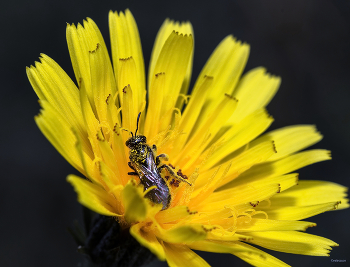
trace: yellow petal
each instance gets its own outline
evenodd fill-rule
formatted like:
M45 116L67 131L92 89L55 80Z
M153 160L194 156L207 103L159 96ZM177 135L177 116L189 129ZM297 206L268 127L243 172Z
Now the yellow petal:
M323 181L300 181L298 185L286 191L282 194L271 199L273 204L271 207L286 206L301 206L314 205L322 203L341 201L341 204L337 207L341 209L349 207L347 198L347 188L341 185L336 184L331 182Z
M220 166L216 173L207 182L201 189L197 190L198 191L196 195L192 195L191 201L190 201L188 205L192 207L197 205L202 202L209 197L213 193L215 189L219 187L218 184L220 184L220 181L224 179L222 178L225 177L231 166L231 164L227 164L224 169L223 167L225 166Z
M160 223L167 223L183 219L188 216L191 215L195 214L197 212L192 211L191 212L187 206L176 206L174 207L163 210L156 214L156 217L155 217L159 224Z
M235 198L238 203L236 204L240 204L245 202L261 200L268 198L269 197L263 197L261 196L259 197L260 194L265 195L265 194L269 195L274 194L279 192L279 184L264 184L264 185L260 187L248 185L243 185L228 189L222 190L215 192L206 200L207 202L212 201L216 202L217 201L224 201L228 199L226 198ZM241 201L244 200L246 201Z
M122 136L122 131L118 123L114 126L113 131L112 148L116 160L117 168L118 169L120 174L120 178L122 182L122 185L125 185L129 179L130 178L127 173L130 171L128 166L127 163L129 161L128 156L128 152L126 148L125 143Z
M164 230L164 229L158 227L157 230L158 233L156 234L158 237L166 242L175 243L191 242L192 241L202 240L206 238L207 234L207 230L204 226L197 224L199 225L188 225L176 227L168 230Z
M214 241L219 242L231 242L242 241L246 241L251 238L241 235L237 233L233 233L232 231L223 231L223 229L218 229L220 230L214 230L208 233L208 236L206 240ZM218 227L220 226L227 228L231 228L232 230L232 226L233 224L231 220L231 227L226 227L224 226L228 226L220 223Z
M170 35L173 31L178 32L181 34L193 35L193 30L192 26L190 22L175 22L172 20L166 19L162 25L157 35L154 46L152 51L149 69L149 83L148 87L151 88L150 82L152 78L152 74L154 71L155 66L159 56L162 48L164 44ZM191 76L192 69L193 53L193 47L192 49L191 59L189 61L186 75L182 86L181 93L185 94L188 88Z
M292 174L282 175L283 176L270 177L262 178L254 180L246 181L248 182L243 185L247 186L258 187L263 186L267 184L271 184L276 183L280 185L280 191L282 192L295 185L299 182L298 177L299 176L296 172ZM224 186L218 189L218 190L227 189L235 187L232 183L229 184L232 186Z
M214 240L219 240L236 241L240 240L238 236L231 230L236 223L237 218L236 213L233 209L225 207L217 211L209 212L203 212L205 213L200 212L196 213L191 219L191 223L196 223L213 226L208 233L207 239ZM227 231L225 230L230 229Z
M193 249L217 253L230 253L237 256L246 261L254 266L261 266L268 267L281 266L285 267L290 266L272 256L260 250L246 244L239 242L202 241L196 241L188 245Z
M130 180L128 184L126 184L122 193L123 203L124 208L125 206L125 215L124 213L125 219L129 222L135 222L142 221L146 218L148 210L148 203L146 203L146 199L144 198L143 189L140 187L136 187L135 181L134 180Z
M224 179L223 178L219 186L221 186L229 182L253 166L264 162L277 152L274 143L268 141L247 150L231 160L232 167L231 168Z
M159 128L160 126L159 121L162 116L161 112L162 102L165 101L163 89L165 85L166 78L166 74L163 72L155 74L155 78L153 79L152 90L149 91L147 115L146 118L144 132L145 136L150 139L154 138L159 132Z
M142 229L143 223L139 223L134 225L130 228L130 234L143 246L148 248L152 253L156 255L158 259L164 261L165 259L165 254L163 246L161 245L156 237L153 232Z
M288 220L282 220L284 221L279 220L261 219L253 218L247 222L247 218L239 218L238 217L236 227L237 225L237 232L266 231L288 231L292 230L305 231L308 227L312 227L316 226L316 224L311 222L300 221Z
M191 132L194 128L194 126L201 111L202 107L204 104L205 98L210 88L213 81L213 77L207 76L203 80L202 85L201 83L200 88L196 93L192 93L190 100L183 113L181 119L179 127L179 131L181 131L185 134L179 136L176 141L176 149L171 152L175 154L175 153L181 151L185 143L190 136Z
M136 126L138 114L138 110L135 106L133 100L133 90L130 85L128 85L123 88L122 99L123 99L122 110L122 122L123 128L132 131L136 130L137 124ZM124 131L123 136L125 141L129 138L130 134L129 132Z
M269 219L280 220L300 220L311 217L324 212L337 209L339 202L327 202L327 203L305 206L297 206L289 207L291 206L270 207L264 208L260 205L259 204L259 208L267 212L268 214ZM278 205L278 201L276 204Z
M78 195L78 200L81 204L94 211L100 214L108 216L119 216L121 215L116 213L115 206L117 200L111 195L106 193L106 192L103 188L88 181L77 176L73 175L69 175L67 180L74 188Z
M115 93L115 84L114 77L111 71L108 57L107 59L105 53L102 49L100 44L97 44L96 49L89 52L90 70L92 90L92 93L94 101L93 103L96 111L96 116L100 123L104 123L108 125L109 122L107 116L107 100L110 96L113 100ZM108 130L112 129L114 125L113 124L109 124ZM89 81L86 81L85 83L85 84Z
M242 243L239 245L243 247L248 251L244 252L238 252L233 254L250 264L254 266L265 267L289 267L291 266L287 264L276 258L265 252L247 244Z
M94 156L95 157L102 158L102 157L98 142L97 135L101 130L98 120L96 118L91 105L88 99L88 96L86 90L85 83L82 79L80 86L80 100L82 112L84 120L85 127L87 130L88 138L90 142Z
M92 47L87 47L88 45L85 40L83 33L84 30L80 23L77 28L74 24L67 24L66 33L68 46L73 67L76 78L78 82L82 79L87 82L91 81L90 80L89 54L89 52L95 49L98 42L95 42ZM91 102L92 100L92 92L90 86L87 91L88 91L88 97Z
M82 145L87 153L92 156L91 147L88 140L79 101L79 91L73 82L54 60L43 54L41 54L41 63L36 62L36 67L27 68L27 73L29 80L35 91L40 99L48 101L61 115L64 118L68 125L67 126L75 128L82 141Z
M275 153L275 147L273 143L268 141L260 144L243 152L237 156L227 162L223 163L219 168L225 168L228 164L231 166L226 174L221 180L217 187L219 187L225 184L239 176L239 175L253 166L257 164L261 163L265 161ZM213 179L213 176L216 172L217 168L212 168L211 170L202 172L196 181L195 195L201 190L202 186L206 185L209 181Z
M83 149L82 145L82 142L78 134L77 135L73 128L72 130L75 135L76 139L76 143L75 145L81 161L81 163L85 171L85 176L89 179L94 181L92 182L99 184L99 180L98 182L93 175L94 164L93 159L88 156Z
M80 83L81 80L83 80L85 84L87 97L92 106L93 111L96 112L94 102L95 102L93 90L96 89L91 83L90 62L90 51L94 51L98 45L99 46L103 55L106 60L105 63L108 70L107 75L111 76L112 72L112 68L111 63L109 59L108 52L105 43L101 34L96 24L89 18L86 19L88 20L84 20L84 27L80 24L76 27L73 25L67 25L66 33L67 37L67 42L71 59L77 82ZM116 91L115 81L111 77L111 86L112 94L115 95Z
M133 104L135 108L135 113L137 114L143 111L145 100L146 102L145 96L146 98L146 91L144 87L140 87L145 84L141 84L137 76L137 67L134 58L130 56L131 57L125 58L120 58L118 66L119 71L118 76L118 81L119 95L122 96L123 94L123 90L127 85L133 89L132 100ZM126 104L124 101L123 97L121 97L121 102L123 108Z
M180 245L167 243L163 242L165 243L163 244L166 255L167 262L170 267L210 267L210 266L207 262L194 252L186 246L184 245Z
M208 240L204 240L202 241L198 241L192 242L188 245L191 249L210 252L219 253L228 253L245 252L248 250L243 247L241 247L239 242L235 243L231 242L227 242Z
M248 185L248 186L244 185L235 187L230 189L223 190L218 192L215 192L196 208L201 211L210 211L219 210L229 205L237 205L252 202L252 203L259 202L263 200L268 199L274 195L280 192L280 188L279 184L269 184L262 186L256 187Z
M35 67L31 65L30 67L26 67L26 72L30 83L39 99L44 100L46 100L47 99L44 92L42 91L42 87L44 90L45 86L41 80L42 80L40 76L39 76ZM36 64L41 64L38 62L36 62Z
M232 126L217 142L223 141L225 143L215 151L208 160L205 164L205 170L213 166L222 160L226 157L232 154L237 149L245 145L255 138L267 129L273 120L263 108L253 113L236 125Z
M274 231L270 232L252 232L248 234L254 238L248 241L249 242L272 250L289 253L318 256L329 256L329 253L333 246L338 246L338 244L328 239L314 235L309 234L295 231Z
M132 57L134 64L134 79L129 81L134 90L135 98L139 104L140 103L145 100L145 78L144 63L140 38L137 26L134 18L131 12L127 9L124 14L123 12L109 12L109 25L111 40L111 45L112 55L115 77L117 81L119 93L120 97L122 94L122 89L129 84L121 84L120 80L122 79L120 72L122 65L121 59ZM121 102L123 101L121 97Z
M257 180L265 178L274 177L289 173L306 166L314 163L331 159L330 152L326 150L316 149L298 153L287 157L274 162L270 162L257 165L251 168L242 174L236 179L229 183L222 188L228 188L248 183Z
M96 163L99 169L100 175L104 182L104 183L107 187L104 188L110 193L112 193L114 189L115 189L119 186L122 188L120 181L120 177L116 176L118 175L118 173L114 173L103 161L96 161Z
M171 122L172 116L172 112L175 107L178 96L185 78L186 73L193 49L193 40L192 35L185 35L174 32L173 31L166 41L160 53L154 68L153 72L150 72L151 79L150 84L153 85L153 79L155 79L155 74L164 72L166 76L165 84L163 90L164 98L167 101L162 101L162 106L161 110L162 118L160 122L160 130L165 130ZM150 86L149 90L151 95L154 88Z
M78 119L73 117L78 115L80 119L82 115L79 109L79 93L78 89L69 77L54 60L44 54L41 54L40 63L36 61L35 67L31 66L29 69L27 66L27 72L29 80L40 99L46 100L62 112L65 117L72 119Z
M273 161L285 157L285 156L299 151L316 143L322 139L322 135L317 131L315 126L311 125L296 125L294 126L290 126L275 130L266 134L250 143L251 148L252 147L268 140L273 140L276 146L276 154L270 157L267 161Z
M234 92L233 91L233 96L238 99L239 103L237 109L230 119L230 124L234 124L245 118L247 116L257 110L265 107L270 101L277 91L279 87L281 80L279 77L272 76L266 73L266 70L263 68L257 68L250 71L243 76Z
M86 173L83 167L80 156L76 148L76 138L74 133L71 129L65 118L46 101L42 100L40 103L43 108L40 115L36 116L35 120L38 126L44 135L63 157L75 168L80 172L86 175Z
M101 152L102 160L101 160L108 170L109 175L108 176L111 181L113 185L118 185L122 184L122 180L120 172L119 168L118 170L117 162L114 155L113 151L110 146L109 144L100 132L97 135L98 144Z
M202 161L201 157L206 157L203 156L203 152L207 146L215 136L227 119L227 115L232 113L237 105L237 101L233 98L228 95L222 95L220 104L214 110L212 114L208 115L205 121L201 127L197 128L197 131L193 134L183 150L177 156L174 160L175 164L181 165L185 173L189 168L191 171L191 166L195 165L196 160ZM187 158L188 155L191 155L191 158Z
M194 95L200 88L200 84L202 83L205 76L211 76L214 80L211 90L206 97L205 109L203 109L198 118L198 127L202 125L203 121L213 110L219 104L220 100L218 97L224 95L225 93L231 95L239 79L247 61L249 53L249 45L236 40L233 36L230 35L225 38L216 48L212 54L199 75L193 90Z

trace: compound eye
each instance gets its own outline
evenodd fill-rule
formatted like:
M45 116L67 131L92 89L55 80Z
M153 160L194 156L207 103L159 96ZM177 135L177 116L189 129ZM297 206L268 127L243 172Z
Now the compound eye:
M128 139L125 144L128 148L130 144L130 141L132 140Z

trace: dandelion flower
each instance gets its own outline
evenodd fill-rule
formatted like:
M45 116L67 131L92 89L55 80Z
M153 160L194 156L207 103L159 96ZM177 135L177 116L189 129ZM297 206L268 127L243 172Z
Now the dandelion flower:
M102 215L108 216L119 225L121 231L128 233L159 259L167 261L170 266L209 266L194 250L232 254L255 266L289 266L283 262L263 251L257 249L254 245L282 252L325 257L336 243L326 238L305 233L306 228L317 225L304 219L330 210L347 208L346 188L331 182L298 180L296 169L331 158L329 151L318 149L299 152L321 140L322 136L313 125L296 125L264 133L274 120L264 109L279 88L280 78L269 74L261 66L242 75L249 53L249 46L230 35L221 42L210 57L196 81L192 93L188 96L194 47L193 30L189 22L178 23L167 19L158 32L153 49L146 82L143 56L137 26L130 10L124 12L109 12L109 23L111 42L111 61L101 33L95 23L89 18L82 24L67 26L67 42L76 80L76 85L52 58L42 54L39 62L26 69L29 80L40 100L41 112L35 119L39 128L61 155L85 177L69 175L68 180L76 190L79 203ZM136 170L135 166L146 164L140 155L141 149L134 151L137 158L129 158L132 148L125 145L130 138L141 135L147 139L142 142L152 165L153 178L158 184L147 185L151 176ZM166 192L155 201L156 194L161 188Z

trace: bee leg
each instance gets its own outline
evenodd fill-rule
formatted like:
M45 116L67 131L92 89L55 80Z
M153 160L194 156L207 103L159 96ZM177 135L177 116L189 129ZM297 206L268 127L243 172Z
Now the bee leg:
M179 180L186 183L191 186L192 186L192 184L188 182L188 181L181 177L176 174L168 165L164 164L165 165L161 165L158 169L159 172L161 172L161 169L166 168L169 173L174 177Z
M157 147L154 143L152 146L152 151L153 149L154 154L157 154Z
M151 149L154 161L155 160L156 162L157 148L155 144L153 144Z
M169 159L168 155L164 154L161 154L157 156L156 159L156 165L158 166L161 162L160 158L162 158L163 161L168 161Z
M128 166L133 170L136 172L136 169L132 166L131 162L128 162Z
M128 175L137 176L138 176L138 173L137 173L135 168L132 166L131 162L128 162L128 166L133 170L135 171L133 172L128 172Z

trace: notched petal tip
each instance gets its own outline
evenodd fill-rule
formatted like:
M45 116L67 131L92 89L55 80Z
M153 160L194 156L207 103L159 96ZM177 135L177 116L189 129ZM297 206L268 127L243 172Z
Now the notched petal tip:
M329 159L332 159L332 156L331 151L327 151L327 155L329 156Z
M34 116L34 119L35 121L39 120L42 115L43 114L39 113L38 114Z
M42 64L41 59L39 56L39 60L41 61L36 61L35 60L34 65L32 69L32 70L37 69L39 65L40 66Z
M40 53L40 57L39 58L41 61L47 59L51 59L49 56L43 53Z
M341 201L337 201L334 205L334 208L330 210L337 210L339 205L341 204Z
M315 227L318 225L315 223L310 223L308 226L307 224L303 230L304 231L305 231L309 228Z
M35 71L35 69L36 67L32 65L28 66L30 67L26 66L26 73L29 79L30 79L30 77L34 74L31 72Z
M83 19L83 28L86 29L86 25L89 23L88 18L89 20L88 16L87 18ZM90 19L90 20L91 20L92 19Z
M119 11L119 14L116 10L116 14L119 16L125 16L125 11L123 12L124 11Z

